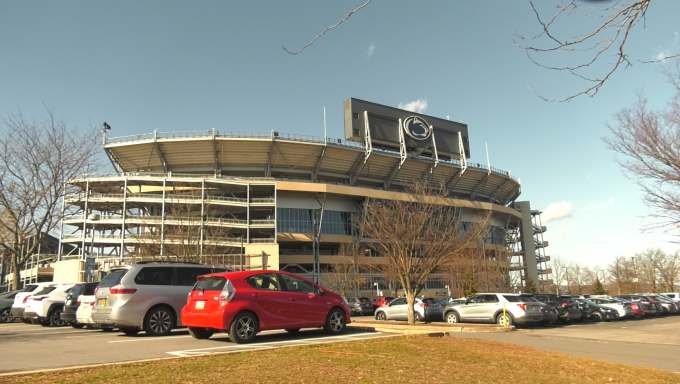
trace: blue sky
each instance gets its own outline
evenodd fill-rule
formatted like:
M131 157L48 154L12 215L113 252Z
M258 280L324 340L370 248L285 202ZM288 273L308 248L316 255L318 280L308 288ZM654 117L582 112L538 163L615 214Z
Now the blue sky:
M581 97L569 103L547 103L528 91L528 85L549 97L563 97L581 89L583 84L571 77L537 68L512 41L513 29L529 35L539 28L527 1L375 1L297 56L286 55L281 46L296 50L365 1L182 1L0 1L0 115L21 109L26 115L38 117L44 114L43 102L74 126L86 127L108 121L114 136L160 131L224 130L277 131L323 136L323 107L327 110L328 136L343 136L342 102L350 96L392 106L420 100L427 103L425 114L469 123L472 162L486 163L485 143L488 147L491 166L510 171L522 180L522 200L530 200L534 209L551 207L547 254L604 267L615 255L631 255L652 246L674 251L673 237L659 233L639 233L646 211L639 189L627 179L600 138L608 134L605 124L616 111L635 102L637 92L644 91L653 107L662 107L672 92L656 64L640 64L636 60L650 60L663 51L679 52L677 16L680 12L680 1L658 0L652 3L645 24L630 41L629 53L635 66L616 73L595 98ZM584 26L575 20L568 27L579 33ZM557 1L541 3L550 14Z

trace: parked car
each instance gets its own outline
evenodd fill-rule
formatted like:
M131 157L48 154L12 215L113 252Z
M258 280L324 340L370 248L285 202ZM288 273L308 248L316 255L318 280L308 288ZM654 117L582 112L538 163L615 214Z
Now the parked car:
M621 299L618 299L606 297L596 297L589 300L600 306L607 307L613 309L617 311L620 319L636 316L630 302L625 301Z
M0 295L0 323L9 323L14 322L15 318L12 316L11 309L14 302L14 298L20 291L11 291L9 292L5 292Z
M581 311L577 303L573 300L572 296L568 295L544 294L535 295L535 299L543 303L549 304L554 306L558 312L559 316L559 321L563 323L568 323L571 321L581 321Z
M680 302L680 293L676 292L672 292L668 293L661 293L661 295L665 296L676 302Z
M27 300L24 311L24 317L27 319L35 319L37 323L43 326L63 326L68 324L60 318L63 310L65 299L68 293L75 284L53 284L53 285L45 287Z
M283 329L294 334L302 328L322 327L326 333L335 335L344 332L346 324L350 324L350 309L340 296L300 276L284 271L263 271L255 270L212 274L207 276L201 276L189 295L188 301L181 312L182 323L189 327L190 334L197 339L207 339L216 331L227 331L231 340L236 343L247 343L252 341L258 332L273 329Z
M88 283L75 284L66 297L63 310L61 314L61 319L74 328L83 328L85 324L77 322L76 313L81 303L80 296L85 295L93 296L98 283L99 282L92 282Z
M92 319L98 324L114 326L127 335L134 335L143 330L150 336L167 336L173 328L183 325L179 315L187 301L187 297L199 276L228 270L226 268L203 265L195 263L173 263L148 261L112 268L99 284L95 292L96 303L92 311Z
M596 322L614 320L619 319L619 315L617 310L609 307L600 306L591 301L587 299L575 298L575 299L579 304L581 308L582 315L582 319L589 319Z
M658 301L662 308L664 314L678 314L678 305L669 298L665 296L656 294L650 294L649 296L654 299Z
M377 308L388 304L395 299L394 297L384 296L379 296L377 297L371 297L373 309L374 314Z
M17 318L26 323L30 323L33 321L24 318L24 310L26 302L30 296L43 289L43 288L55 284L52 282L44 282L40 283L35 283L25 284L24 288L15 296L14 301L12 305L11 311L11 315L15 318Z
M373 307L372 302L369 298L365 297L358 298L354 297L349 297L351 298L347 298L350 309L353 315L370 315L373 311Z
M545 303L539 302L541 311L543 315L543 319L539 324L546 325L553 325L559 321L559 313L554 305L547 304Z
M105 332L109 332L114 330L115 326L108 324L99 324L95 322L92 318L92 311L95 305L96 300L94 295L80 295L77 300L80 304L77 309L76 314L76 323L90 328L96 328L101 329Z
M525 324L540 323L543 319L543 315L540 309L540 303L530 294L508 293L481 293L473 296L462 303L449 305L443 311L443 317L445 321L449 323L470 322L494 322L500 325ZM503 309L505 305L505 317Z
M653 301L648 297L644 295L632 294L625 294L616 296L614 297L630 301L632 303L636 303L640 309L641 313L645 316L656 315L657 311L657 308Z
M430 298L416 298L414 305L414 315L415 321L434 320L441 320L442 316L442 306L436 299ZM378 308L375 313L375 320L408 320L408 308L407 299L404 297L395 299L386 305Z

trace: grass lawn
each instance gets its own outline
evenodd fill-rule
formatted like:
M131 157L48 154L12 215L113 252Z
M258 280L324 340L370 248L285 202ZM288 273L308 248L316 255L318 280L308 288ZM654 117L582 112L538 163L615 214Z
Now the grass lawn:
M101 367L18 376L0 377L0 382L7 383L209 383L374 383L448 382L462 384L476 383L680 383L680 374L648 368L643 368L558 354L531 348L484 340L444 338L430 338L423 336L403 336L318 345L301 346L270 350L245 352Z

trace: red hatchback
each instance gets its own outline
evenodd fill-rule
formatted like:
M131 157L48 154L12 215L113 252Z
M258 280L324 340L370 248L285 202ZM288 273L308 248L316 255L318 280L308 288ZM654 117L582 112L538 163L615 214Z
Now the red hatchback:
M182 324L189 327L190 334L197 339L207 339L216 331L227 331L231 340L237 343L247 343L252 341L259 331L274 329L284 329L289 332L297 332L300 328L323 327L328 334L338 334L344 331L345 325L350 323L350 309L341 296L325 289L297 275L282 271L267 271L259 270L219 273L200 276L188 298L187 305L182 309L181 316Z

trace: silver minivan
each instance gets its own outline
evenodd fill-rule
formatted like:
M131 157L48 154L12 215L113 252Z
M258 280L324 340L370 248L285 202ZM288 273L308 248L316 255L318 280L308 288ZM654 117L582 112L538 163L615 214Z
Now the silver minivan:
M95 305L92 311L92 318L95 323L105 325L118 327L125 334L134 335L143 329L149 336L161 336L168 335L174 327L182 326L180 313L187 301L188 296L197 280L197 276L229 271L224 267L217 267L192 263L139 262L129 265L113 267L102 280L95 291Z

